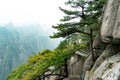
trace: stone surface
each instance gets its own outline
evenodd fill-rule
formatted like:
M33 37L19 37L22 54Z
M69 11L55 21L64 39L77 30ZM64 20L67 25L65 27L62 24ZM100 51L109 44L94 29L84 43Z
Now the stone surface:
M83 68L83 72L89 71L91 68L93 64L94 63L92 59L92 55L91 55L85 60Z
M103 42L107 42L107 43L111 42L111 41L113 37L112 35L115 24L115 22L116 18L119 5L119 0L108 0L108 2L105 9L103 16L103 18L101 28L101 38Z
M82 74L83 65L84 61L82 60L81 59L81 55L75 53L68 61L68 78L63 79L66 80L80 80L80 74Z
M105 45L102 43L100 34L96 35L96 36L93 42L93 48L95 49L97 49L102 48L100 47Z
M112 68L104 72L103 76L102 77L103 80L120 80L120 62L116 63L114 63Z
M69 77L69 80L80 80L80 77L78 76L73 76Z
M69 71L68 69L69 73L69 76L72 76L70 75L75 76L79 76L82 71L83 63L80 59L80 56L75 54L75 55L70 58L68 66L70 67L68 67Z
M120 5L119 3L119 8L117 14L115 22L115 24L113 32L113 38L116 40L120 40ZM120 1L119 2L120 4Z
M62 79L65 80L70 80L68 78L64 78L66 79Z
M107 47L97 59L94 64L94 65L91 70L94 71L103 61L109 57L114 55L114 54L118 53L118 51L117 46L111 44L107 46Z
M120 53L118 54L113 56L108 58L109 59L107 59L98 67L89 80L100 80L98 79L105 80L120 80L119 78L120 74Z
M108 0L106 6L104 7L104 11L102 17L101 16L102 21L100 20L98 21L101 21L101 27L100 31L96 37L93 42L93 47L95 54L95 61L92 60L92 55L88 55L90 56L84 61L84 64L81 63L78 56L74 55L69 61L69 65L68 63L69 69L69 77L66 79L63 80L80 80L80 78L84 78L84 80L120 80L120 47L118 46L120 43L120 0ZM76 54L79 54L79 52L76 52ZM115 44L113 43L117 43L117 45ZM81 71L82 75L80 73ZM82 68L79 68L80 67Z
M78 76L72 76L70 77L62 80L80 80L80 77Z
M95 55L95 59L96 58L101 55L101 54L105 49L106 45L102 43L104 42L101 41L101 36L99 32L98 36L97 34L93 42L93 47ZM102 46L102 47L101 48L101 46Z
M89 72L88 70L85 74L84 80L89 80Z
M107 5L105 6L102 18L102 23L100 31L100 35L97 35L93 43L93 47L95 50L95 53L100 53L100 54L95 62L93 62L94 64L90 70L82 68L84 69L82 70L86 72L85 73L84 80L120 80L120 46L119 48L120 44L120 0L108 0L107 3ZM98 49L100 49L102 50L100 52L96 51ZM87 62L90 64L89 62L90 60L89 58ZM88 67L88 68L91 66L87 65L86 68ZM103 46L100 44L104 43L104 46ZM104 47L104 49L101 49L102 48L100 47Z

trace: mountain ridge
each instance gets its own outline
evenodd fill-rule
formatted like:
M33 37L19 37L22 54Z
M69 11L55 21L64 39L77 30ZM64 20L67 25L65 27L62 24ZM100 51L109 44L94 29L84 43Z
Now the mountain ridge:
M58 45L59 41L60 40L51 40L47 34L46 36L47 32L45 32L41 29L40 25L33 25L29 26L17 27L10 23L11 24L4 25L6 26L1 26L0 29L0 65L1 63L0 68L0 80L5 80L6 77L5 76L9 73L15 68L26 61L29 56L33 54L31 53L36 53L44 49L53 49Z

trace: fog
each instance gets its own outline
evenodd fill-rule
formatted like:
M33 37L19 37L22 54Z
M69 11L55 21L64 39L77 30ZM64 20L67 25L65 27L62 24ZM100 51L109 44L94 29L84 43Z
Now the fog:
M10 22L14 24L15 25L23 25L33 23L38 23L44 25L49 25L46 27L49 27L54 24L58 23L60 18L61 18L63 14L59 9L58 7L61 6L63 6L65 0L0 0L0 24L2 25L6 24Z

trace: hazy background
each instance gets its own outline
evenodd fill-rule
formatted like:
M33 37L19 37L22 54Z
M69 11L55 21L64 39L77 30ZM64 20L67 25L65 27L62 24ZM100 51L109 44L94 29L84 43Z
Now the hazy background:
M52 25L57 23L62 16L62 12L60 11L58 7L61 6L65 5L64 4L64 1L66 0L0 0L0 24L5 24L9 22L13 23L14 25L18 25L19 23L19 25L23 24L36 23L48 25L49 28Z
M41 51L45 49L52 49L56 48L59 43L61 39L51 39L50 40L49 35L56 31L50 26L57 24L58 23L60 18L62 18L63 14L59 9L58 7L60 6L64 6L64 1L66 0L0 0L0 80L5 80L7 75L8 74L14 69L21 64L23 64L27 60L30 55L33 55L33 52L36 53Z

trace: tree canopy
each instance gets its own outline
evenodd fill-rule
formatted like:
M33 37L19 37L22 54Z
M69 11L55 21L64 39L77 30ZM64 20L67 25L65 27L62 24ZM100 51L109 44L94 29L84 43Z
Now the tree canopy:
M70 34L81 33L86 35L90 35L90 29L98 30L96 29L98 29L97 25L98 21L98 18L101 16L102 12L102 8L103 6L106 1L107 0L69 0L66 2L64 3L72 8L72 10L65 9L60 7L59 8L64 14L65 12L65 14L64 18L60 20L62 22L60 23L52 26L53 28L58 30L58 32L56 33L54 33L54 35L49 37L53 38L64 37L72 35Z

